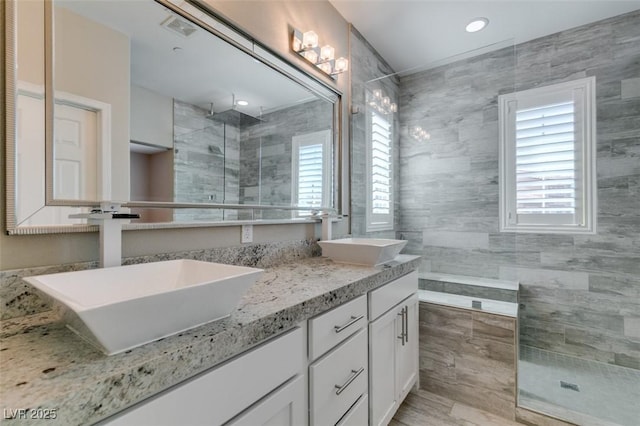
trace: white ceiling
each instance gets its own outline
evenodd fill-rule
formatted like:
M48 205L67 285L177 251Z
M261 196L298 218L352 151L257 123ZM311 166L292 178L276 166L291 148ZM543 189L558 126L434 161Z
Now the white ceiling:
M410 69L426 68L448 62L447 58L494 44L502 48L506 43L519 43L592 22L635 10L640 9L640 0L626 1L605 0L593 1L541 0L535 1L523 0L466 1L452 0L329 0L342 15L357 28L360 32L397 72L407 74ZM466 24L476 17L487 17L491 23L483 30L472 34L464 31Z
M100 23L126 35L131 42L131 83L164 95L208 109L211 102L216 112L233 108L232 97L249 101L249 106L238 106L237 109L254 116L273 110L314 99L313 93L215 36L200 28L189 37L184 37L160 25L175 14L155 1L125 0L127 2L108 0L56 0L56 7L65 7L89 19Z

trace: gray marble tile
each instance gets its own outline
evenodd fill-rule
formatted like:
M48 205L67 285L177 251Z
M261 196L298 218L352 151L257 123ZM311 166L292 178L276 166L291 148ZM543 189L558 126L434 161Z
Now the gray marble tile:
M433 246L459 248L472 249L487 249L489 245L489 235L485 233L459 232L441 231L430 231L423 231L423 244L426 246Z
M640 77L636 77L638 78L625 79L621 81L621 99L635 98L640 97Z
M588 290L588 273L559 270L545 269L517 268L503 265L500 269L500 279L512 280L516 280L520 282L522 286L538 286L554 288L568 288L576 290Z
M624 335L630 339L640 342L640 317L624 317Z

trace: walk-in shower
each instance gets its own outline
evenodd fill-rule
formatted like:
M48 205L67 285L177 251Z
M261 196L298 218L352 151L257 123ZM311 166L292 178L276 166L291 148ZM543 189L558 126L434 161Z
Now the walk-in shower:
M637 66L640 53L629 40L640 40L640 10L523 43L505 43L449 59L433 65L393 75L399 87L399 143L393 147L399 151L398 179L394 187L398 218L395 237L409 240L405 252L423 256L421 272L514 281L519 282L518 331L517 406L580 425L614 425L637 426L640 418L640 232L640 172L637 154L640 150L640 72ZM584 216L578 215L575 230L550 226L546 229L509 230L502 226L499 213L508 194L501 190L503 153L500 143L506 128L498 104L498 96L590 78L595 80L593 165L597 184L590 195L598 199L594 207L595 232L578 229ZM573 128L567 131L579 140L586 119L579 108L573 117ZM362 98L383 77L375 74L370 82L351 89ZM367 137L358 130L366 124L361 113L353 117L354 146L358 144L357 137ZM353 69L370 66L366 61L358 62L358 43L353 43ZM411 130L418 127L431 136L420 141ZM582 172L576 167L576 192L581 184ZM444 357L441 365L450 365L451 359ZM582 198L573 199L580 211ZM445 355L451 355L447 348L437 348ZM425 338L420 347L430 346Z

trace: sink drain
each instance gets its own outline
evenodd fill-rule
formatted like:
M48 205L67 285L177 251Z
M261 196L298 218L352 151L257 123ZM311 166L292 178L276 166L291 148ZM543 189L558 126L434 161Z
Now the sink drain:
M578 385L576 384L563 381L560 381L560 387L566 389L572 390L578 392L580 391L580 389Z

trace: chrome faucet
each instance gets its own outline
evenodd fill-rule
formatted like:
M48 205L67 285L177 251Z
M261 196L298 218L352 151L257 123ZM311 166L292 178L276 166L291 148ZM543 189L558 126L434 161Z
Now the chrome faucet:
M323 241L327 241L332 239L332 215L326 211L321 214L321 229L322 227L321 240Z
M99 246L100 250L99 267L103 268L116 266L120 266L122 262L122 224L129 223L130 219L136 219L140 217L139 214L132 214L128 212L121 211L121 204L112 202L101 202L100 207L94 209L89 213L82 213L69 215L70 218L84 218L88 219L88 224L99 225Z

